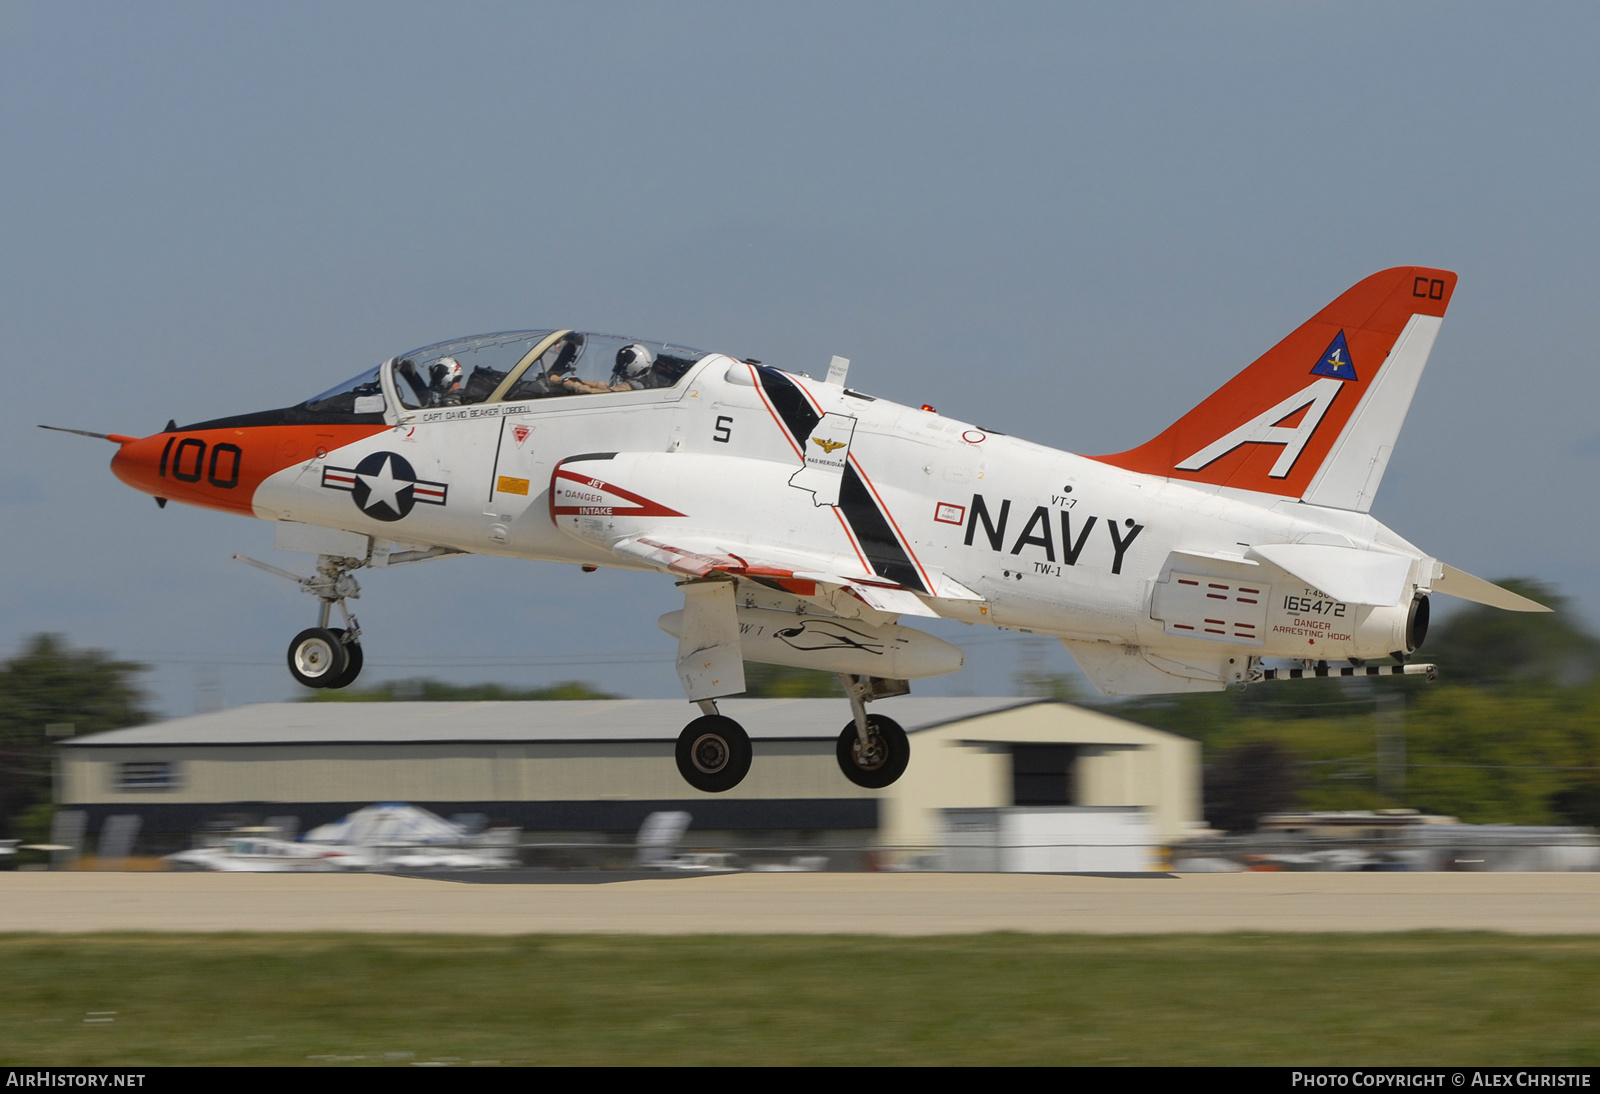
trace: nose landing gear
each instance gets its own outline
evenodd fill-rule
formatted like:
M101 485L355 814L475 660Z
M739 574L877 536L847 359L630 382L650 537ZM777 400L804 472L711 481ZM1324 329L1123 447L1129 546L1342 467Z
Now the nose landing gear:
M359 599L360 589L351 572L365 564L362 560L330 555L318 555L317 574L305 578L251 558L235 554L236 559L294 581L305 592L319 599L318 626L301 631L288 646L287 661L291 675L302 685L313 688L344 688L355 681L363 666L359 624L346 605L346 599ZM336 605L346 625L342 628L330 628L331 612Z

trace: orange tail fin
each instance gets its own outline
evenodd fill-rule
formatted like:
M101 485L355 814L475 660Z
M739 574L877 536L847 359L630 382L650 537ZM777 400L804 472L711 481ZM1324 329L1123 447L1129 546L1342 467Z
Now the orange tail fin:
M1372 502L1458 278L1453 272L1419 267L1399 267L1376 273L1352 287L1156 438L1135 449L1095 459L1126 469L1182 481L1237 488L1365 512Z

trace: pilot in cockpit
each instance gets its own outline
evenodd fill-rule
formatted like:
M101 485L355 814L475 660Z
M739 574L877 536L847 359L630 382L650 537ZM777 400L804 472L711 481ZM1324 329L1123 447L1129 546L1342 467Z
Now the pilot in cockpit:
M448 406L459 405L461 401L462 367L454 357L443 357L428 368L428 406Z
M632 343L618 351L608 390L616 391L640 390L653 386L653 376L654 356L647 347L639 343Z

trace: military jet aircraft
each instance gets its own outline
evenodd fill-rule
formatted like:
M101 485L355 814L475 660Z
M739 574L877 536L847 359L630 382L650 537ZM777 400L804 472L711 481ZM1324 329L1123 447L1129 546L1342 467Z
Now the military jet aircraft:
M1154 439L1121 453L1086 458L846 387L848 361L836 357L823 380L669 343L561 329L514 331L441 342L399 355L293 407L168 427L146 438L115 435L114 474L155 497L278 521L277 546L317 554L317 574L295 580L321 604L317 624L295 636L287 652L291 674L307 687L346 687L362 669L362 632L346 603L360 592L353 573L467 552L658 571L678 579L685 607L660 621L678 640L677 668L688 699L702 709L678 739L677 766L691 786L714 793L738 785L752 762L748 734L717 710L717 699L744 691L744 660L829 670L844 677L852 713L836 749L843 774L864 787L888 786L906 769L910 749L903 729L865 704L962 665L958 648L900 622L906 617L941 617L1058 637L1099 691L1111 695L1215 690L1272 678L1432 672L1409 659L1426 635L1432 592L1522 612L1545 608L1430 557L1368 513L1458 279L1448 271L1409 266L1378 272L1348 290Z

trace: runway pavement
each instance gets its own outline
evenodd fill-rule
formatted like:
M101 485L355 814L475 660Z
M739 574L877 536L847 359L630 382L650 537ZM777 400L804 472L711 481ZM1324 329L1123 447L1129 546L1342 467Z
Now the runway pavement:
M1341 932L1476 930L1529 934L1600 934L1600 874L1243 873L1124 878L1047 875L892 873L739 874L621 881L610 884L481 884L369 874L237 874L73 872L0 872L0 932L214 931L330 931L495 934L546 933L818 933L928 935L1001 931L1115 934L1252 931Z

